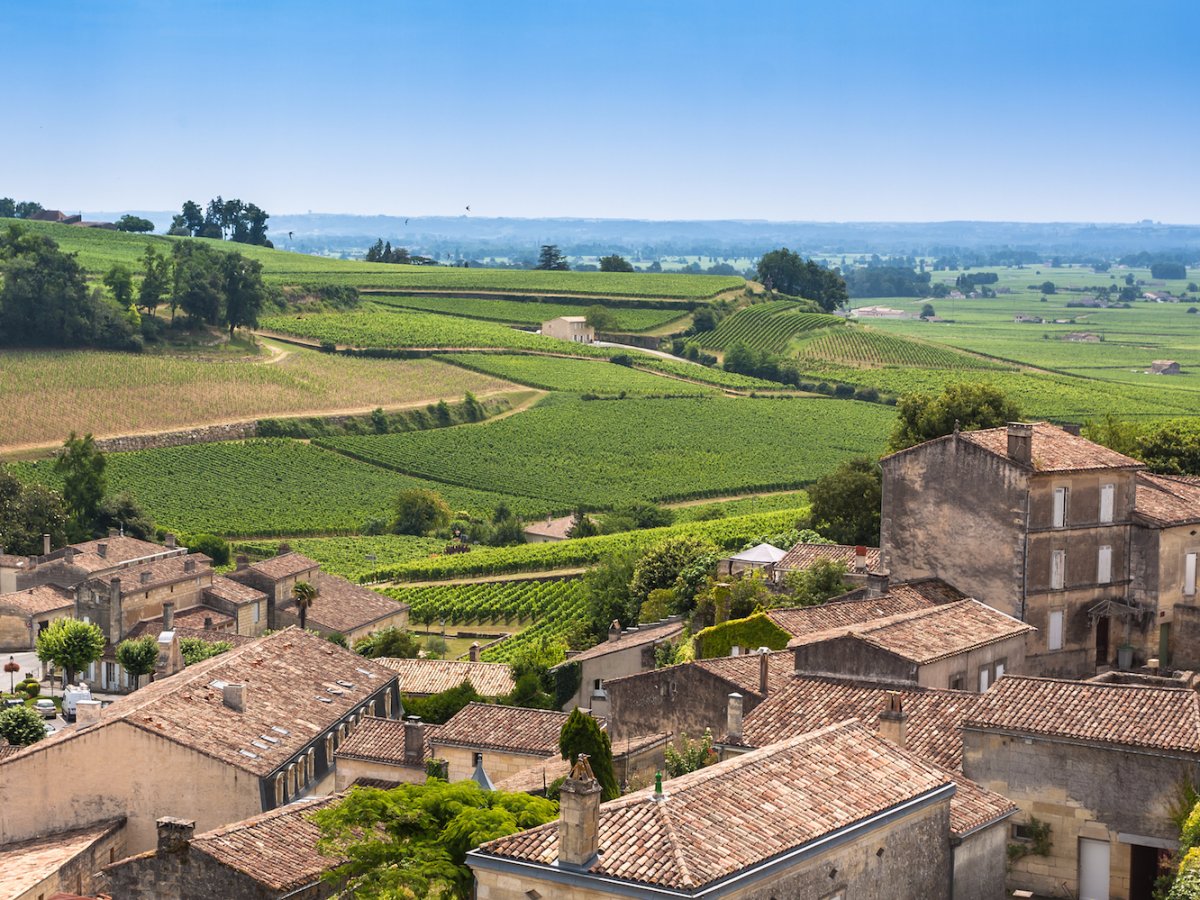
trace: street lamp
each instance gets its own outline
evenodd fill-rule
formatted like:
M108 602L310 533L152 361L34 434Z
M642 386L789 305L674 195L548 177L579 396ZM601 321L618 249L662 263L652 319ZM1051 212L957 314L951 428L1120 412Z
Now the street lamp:
M14 687L14 681L15 673L21 670L20 664L15 661L15 657L10 655L10 660L4 665L4 670L10 674L10 694L15 692Z

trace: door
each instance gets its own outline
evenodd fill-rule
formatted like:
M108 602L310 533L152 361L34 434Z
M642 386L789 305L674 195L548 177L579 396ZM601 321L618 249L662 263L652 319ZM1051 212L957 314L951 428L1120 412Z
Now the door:
M1108 841L1103 841L1080 838L1079 843L1079 900L1109 900L1109 867L1110 845Z
M1160 873L1160 849L1136 844L1130 844L1130 887L1129 896L1130 900L1152 900L1155 882Z
M1096 665L1100 666L1109 665L1109 627L1110 621L1108 617L1101 617L1096 620L1095 630L1096 632Z

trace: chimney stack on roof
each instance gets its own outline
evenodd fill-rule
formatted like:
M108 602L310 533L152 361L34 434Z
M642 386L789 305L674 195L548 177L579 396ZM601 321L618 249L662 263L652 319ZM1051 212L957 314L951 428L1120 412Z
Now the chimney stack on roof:
M170 601L163 603L163 631L173 631L174 603Z
M249 567L249 562L247 554L237 554L235 562L236 562L236 571L241 571Z
M49 555L51 552L51 535L47 533L42 534L43 555Z
M223 688L223 701L225 706L237 712L245 712L246 690L246 685L243 683L226 683Z
M472 662L480 662L480 646L478 642L473 642L469 649L469 660Z
M112 577L109 582L109 598L111 603L115 605L119 603L121 592L121 581L119 577Z
M111 526L108 530L108 537L110 538L117 537L119 533L117 528L111 528Z
M728 694L727 709L727 723L726 728L728 741L732 743L741 743L743 735L743 697L740 693L735 692Z
M205 616L203 621L205 630L211 629L213 625L213 618L210 616Z
M149 583L151 579L152 574L149 570L144 570L139 573L139 583L144 585Z
M63 559L65 563L69 565L74 563L73 562L75 551L73 547L67 546L64 550Z
M1032 465L1032 447L1033 425L1024 423L1007 423L1007 450L1009 458L1023 465Z
M425 725L418 716L408 716L405 721L404 734L405 738L404 751L404 764L409 765L420 765L424 758L424 735Z
M622 631L620 622L615 618L610 625L608 636L608 641L614 641L620 638Z
M96 700L80 700L76 702L76 721L79 728L82 728L100 721L101 702Z
M195 828L195 821L172 817L164 817L157 820L157 852L160 854L176 852L186 848L190 842Z
M187 558L184 562L184 573L190 573L194 572L195 568L195 560L192 558Z
M1062 426L1064 432L1074 436L1081 436L1081 425L1074 423L1067 423Z
M177 539L175 533L168 533L165 539L165 543L166 547L171 549L175 549L177 545Z
M885 571L867 572L867 596L870 598L879 598L885 596L889 590L889 573Z
M759 659L759 692L764 698L768 693L769 671L769 657L770 649L766 647L761 647L758 649Z
M888 691L886 708L879 715L879 735L899 747L904 748L906 744L906 730L907 714L903 707L903 696L897 691Z
M108 544L105 542L101 542L96 545L97 554L102 558L106 558L107 556Z
M593 863L599 850L599 827L601 787L590 766L587 754L580 754L569 776L562 784L560 790L559 848L558 860L560 864L569 867L586 868Z
M865 545L859 545L855 547L854 571L859 572L865 572L867 569L867 549Z

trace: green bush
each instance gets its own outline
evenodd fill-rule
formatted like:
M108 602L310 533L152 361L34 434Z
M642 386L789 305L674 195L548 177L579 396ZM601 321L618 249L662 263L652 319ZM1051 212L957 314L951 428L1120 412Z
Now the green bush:
M715 658L728 656L734 646L750 648L768 647L772 650L785 649L791 636L772 622L764 613L758 612L746 618L733 620L701 630L695 637L695 650L697 659Z

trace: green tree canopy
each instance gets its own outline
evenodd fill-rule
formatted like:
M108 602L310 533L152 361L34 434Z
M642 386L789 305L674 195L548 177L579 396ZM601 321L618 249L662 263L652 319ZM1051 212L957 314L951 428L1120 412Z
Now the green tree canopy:
M876 460L866 457L859 457L844 462L813 484L809 491L812 527L826 538L841 544L878 546L880 534L882 483L880 466Z
M758 262L757 277L768 289L814 301L827 311L837 309L846 302L848 296L845 282L837 270L828 269L811 259L803 260L800 255L784 248L765 253Z
M84 670L92 663L100 659L105 648L105 638L99 626L70 618L63 618L54 621L46 628L39 632L36 639L36 654L42 662L51 662L63 671L64 684L73 681L76 672Z
M111 292L116 303L123 308L127 307L132 303L134 292L132 275L129 268L120 263L111 266L104 276L103 281Z
M353 649L357 653L369 658L416 658L420 650L420 643L407 631L393 626L369 634L355 642Z
M471 780L450 784L433 778L423 784L405 784L387 791L371 788L354 788L342 801L312 815L322 834L317 846L320 853L347 860L324 877L346 896L366 898L441 897L465 900L471 896L474 881L465 854L482 843L548 822L557 816L557 803L528 794L483 790Z
M889 442L889 450L896 451L952 433L956 429L967 431L997 427L1020 420L1021 412L1018 404L999 389L989 384L972 382L957 382L949 385L938 395L916 393L903 396L898 403L898 421Z
M620 789L614 774L610 736L600 728L596 719L575 707L560 731L559 748L562 759L573 761L582 753L587 754L592 770L602 789L602 800L611 800L620 796Z
M449 506L441 496L433 491L425 489L410 489L400 493L396 505L396 510L392 531L399 534L424 535L446 527L449 523L451 514Z
M543 270L554 270L565 271L570 269L565 255L560 252L559 248L555 245L543 245L540 249L539 256L539 260L535 268Z
M600 257L599 262L599 268L601 272L615 272L632 273L634 269L633 265L623 257L614 253L608 256Z
M28 746L46 737L45 729L41 715L28 706L21 705L0 710L0 736L10 744L16 746Z
M587 323L597 331L611 332L617 330L617 319L614 313L608 307L598 304L587 308L585 315Z
M402 704L406 715L417 716L427 723L444 724L470 703L484 700L469 680L465 679L458 686L426 697L418 697L402 696Z
M700 585L694 582L694 577L699 573L701 582L715 562L717 548L711 542L695 536L684 535L667 538L644 553L635 567L630 587L631 598L639 605L647 600L651 591L661 588L677 588L684 575L693 576L688 579L691 592L686 598L689 602ZM697 563L705 570L700 572L694 571Z
M170 289L171 275L171 261L169 257L159 254L153 245L148 244L142 258L143 262L142 279L138 296L138 306L152 314L162 302Z
M136 639L122 641L117 647L115 653L117 661L133 680L135 688L140 686L140 678L150 674L154 671L158 657L158 648L156 639L148 634Z
M1083 433L1087 438L1145 463L1150 471L1160 474L1200 476L1200 426L1195 419L1180 418L1150 424L1123 420L1107 415L1102 421L1086 424Z
M66 542L67 514L62 494L40 485L25 485L5 469L0 468L0 551L20 555L36 555L42 552L42 534L50 534L52 547L62 547Z
M232 252L224 255L221 266L223 295L221 322L228 327L231 339L236 327L258 325L258 316L267 300L267 290L262 279L262 264L256 260L248 259L239 253Z
M70 530L79 540L90 537L95 527L100 507L106 493L107 483L105 474L106 462L104 455L96 446L91 433L79 437L72 431L60 455L55 459L54 471L62 477L64 485L63 493L67 508L71 516Z
M831 598L844 593L850 589L845 580L848 569L844 562L828 559L822 559L805 569L788 573L785 578L785 585L791 596L791 602L797 606L808 606L820 604Z
M131 214L126 214L119 218L117 222L115 223L118 231L134 233L146 233L154 231L154 223L146 218L136 216Z
M606 637L612 621L617 620L627 627L637 624L641 601L634 599L630 587L638 560L638 554L632 550L621 550L608 555L586 573L583 580L586 603L586 622L582 623L578 634L571 644L576 649L589 646Z
M186 665L191 665L228 651L233 647L229 641L208 641L202 638L189 636L180 639L179 643L181 655Z

